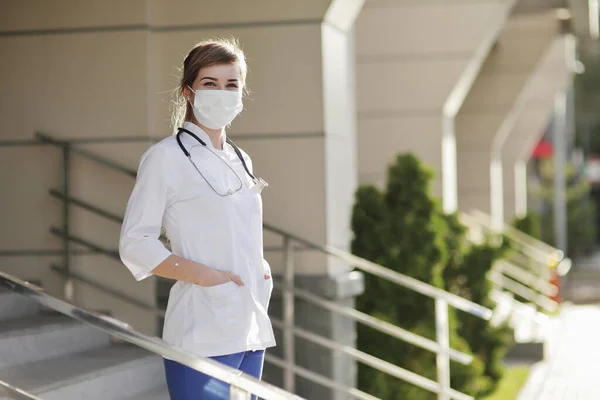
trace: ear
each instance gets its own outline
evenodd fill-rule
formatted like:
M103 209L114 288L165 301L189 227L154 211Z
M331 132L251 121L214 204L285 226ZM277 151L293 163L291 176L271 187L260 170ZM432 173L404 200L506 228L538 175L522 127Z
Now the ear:
M182 94L184 98L188 101L193 102L193 92L188 88L190 87L185 86L182 90Z

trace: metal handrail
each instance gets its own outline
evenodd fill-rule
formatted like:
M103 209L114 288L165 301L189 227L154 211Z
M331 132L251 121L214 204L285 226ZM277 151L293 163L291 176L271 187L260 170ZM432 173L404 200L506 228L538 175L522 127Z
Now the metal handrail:
M194 356L178 348L171 346L159 338L148 336L134 330L124 322L82 309L48 294L41 288L4 272L0 271L0 284L44 306L55 310L112 335L143 348L151 352L176 361L182 364L220 380L231 385L231 395L243 395L247 397L240 397L248 400L250 392L268 400L302 400L302 398L270 384L261 381L240 371L213 360Z
M563 252L518 230L505 223L503 235L509 240L514 251L510 252L507 259L497 261L494 266L494 272L503 276L493 275L489 276L494 283L534 303L540 308L550 311L557 309L557 304L551 297L558 293L558 288L549 282L550 274L555 273L560 276L566 275L571 267L571 260L565 256ZM480 229L498 234L497 230L493 230L493 222L490 216L478 210L473 210L470 214L462 213L460 219L472 229ZM540 292L539 296L535 291Z
M265 223L264 228L283 237L287 237L295 241L326 254L333 256L354 266L359 269L420 293L431 298L438 298L443 299L456 308L486 320L490 319L492 314L491 310L478 304L438 288L392 270L329 245L321 245L285 231L272 225ZM137 176L137 172L112 161L104 159L88 152L81 153L93 161L101 162L102 165L127 173L133 177ZM36 137L40 140L58 146L64 146L69 143L58 140L46 135L37 132ZM56 190L52 190L51 194L64 199L73 198L65 195Z
M66 271L65 269L52 264L51 269L66 278L69 278L86 284L93 287L98 290L111 295L112 296L140 308L151 312L160 317L165 318L165 310L159 308L152 304L146 303L131 297L100 283L88 279L78 274L71 271Z
M473 315L486 320L490 319L492 315L492 310L478 304L469 300L413 278L354 255L350 253L329 245L321 245L275 227L265 222L263 226L266 230L291 239L323 253L337 258L353 266L358 269L397 284L434 299L438 298L447 301L449 305Z
M97 253L104 254L118 261L120 261L118 250L110 250L94 244L90 242L75 235L68 234L63 230L59 228L55 227L51 227L50 232L54 235L68 240L71 242L84 246Z
M52 269L62 275L72 278L97 289L101 291L109 294L125 302L149 311L164 318L166 309L153 305L142 303L137 300L89 279L71 272L67 272L62 268L52 265ZM375 397L354 388L348 387L304 369L296 366L295 373L308 379L316 382L330 388L346 393L351 394L358 399L371 400L380 400ZM284 361L267 353L264 358L269 363L280 366ZM318 343L326 338L322 336L314 335L319 338L312 341ZM462 364L465 360L456 360ZM277 320L274 320L274 325L277 326ZM318 379L315 379L314 375L318 376Z
M435 316L437 345L436 360L438 375L438 383L433 381L425 382L418 379L412 380L414 384L422 388L437 393L440 400L456 399L471 399L471 397L453 390L450 386L450 361L452 353L449 341L449 329L448 306L452 306L483 319L488 320L493 316L491 310L471 301L359 257L329 245L321 245L287 232L268 224L263 224L264 228L281 236L284 242L283 248L285 259L284 281L286 287L294 287L293 283L295 274L293 256L295 249L291 242L296 242L341 260L360 270L382 278L422 294L435 300ZM294 375L298 369L294 360L294 292L290 290L285 290L283 299L284 307L283 313L284 317L284 385L290 392L294 391L295 382ZM128 174L135 177L137 172L90 153L78 151L82 155L102 165ZM67 143L55 140L43 135L38 135L39 139L71 151L75 150ZM70 201L77 205L82 206L81 201L73 201L68 192L63 193L53 190L52 195L62 200L67 205ZM68 233L53 227L52 232L63 237L67 242L77 238ZM92 245L93 249L110 253L110 251ZM93 212L101 210L90 206L88 210ZM104 217L111 218L110 214ZM103 211L100 215L107 214Z
M549 312L554 312L559 304L544 295L539 293L518 281L504 275L498 271L492 271L488 275L489 280L500 287L520 296L542 308Z
M282 285L281 290L287 290L293 293L295 297L350 318L356 321L395 338L429 351L436 353L445 351L434 341L401 328L397 326L357 310L354 308L341 305L333 301L326 300L314 294L309 291L292 287L286 287ZM473 360L473 356L453 349L449 349L448 354L451 359L464 365L469 365Z
M282 230L267 223L262 224L266 230L291 239L307 247L335 257L352 265L358 269L372 274L432 298L439 298L443 299L456 308L486 320L491 318L492 310L466 299L390 269L329 245L321 245ZM73 235L69 235L61 229L55 227L50 230L55 234L67 238L96 251L105 253L116 259L120 258L115 251L102 248ZM66 201L95 213L100 209L88 203L70 196L66 196L55 190L50 191L56 198ZM120 217L103 211L99 215L120 223L124 220Z
M528 269L542 277L549 274L550 269L547 264L541 263L536 260L530 258L525 254L521 252L511 252L508 257L512 263L522 268Z
M406 342L436 353L448 353L449 358L462 364L467 365L472 362L473 356L451 349L443 349L437 343L396 326L377 319L352 308L341 306L334 302L325 300L304 290L287 288L297 297L325 308L352 318L357 321ZM437 393L441 392L440 388L436 386L435 382L419 376L411 372L392 365L386 367L381 363L374 364L375 357L364 355L359 361L378 366L380 370L396 377ZM88 283L101 290L107 290L101 285L97 285L71 273L67 274L62 268L54 267L60 273ZM452 399L471 399L473 398L451 389L448 393ZM69 238L85 246L94 246L85 240L69 234ZM137 301L133 302L127 297L115 292L122 300L132 302L132 304L139 305ZM326 338L315 335L312 340L322 344ZM104 254L113 258L117 258L113 251L104 250ZM61 230L53 228L54 234L65 235ZM98 247L94 245L95 250L102 252ZM85 204L79 201L73 204ZM142 308L150 308L145 304ZM296 327L292 331L297 334ZM330 348L338 351L337 347ZM152 310L159 313L163 311ZM352 353L355 355L360 353Z
M443 354L449 360L453 360L465 365L471 364L474 356L457 351L449 347L445 348L436 342L361 312L353 308L342 306L334 302L323 299L307 291L295 288L288 287L284 289L284 293L304 300L346 316L386 334L437 354ZM445 391L440 386L436 386L435 382L398 367L387 368L381 363L375 364L372 360L377 358L367 355L358 360L382 368L381 371L438 394L447 394L451 399L468 400L473 398L449 388ZM58 267L52 267L58 272L65 276L91 285L98 289L111 293L122 300L159 314L164 315L164 310L141 303L122 294ZM112 258L118 260L119 258L115 251L104 249L91 243L86 240L74 235L68 235L63 231L57 228L50 228L53 234L66 238ZM61 195L56 197L64 201L68 201L92 211L98 208L80 200ZM298 335L295 327L284 330L291 335ZM357 398L367 398L363 392L355 393ZM288 371L295 371L297 366L294 364L287 367ZM315 335L319 343L323 343L326 338ZM116 223L123 219L121 217L112 218ZM339 386L333 386L334 389L339 390ZM338 350L337 346L331 350Z
M34 395L29 393L22 389L16 387L0 379L0 395L5 395L12 399L19 400L42 400Z
M76 147L73 147L71 142L54 138L48 135L39 132L35 134L36 139L43 143L62 148L68 148L72 152L78 154L107 168L115 170L118 172L134 177L138 174L132 169L97 155Z
M314 304L338 313L343 314L355 320L382 332L416 346L435 353L442 351L436 342L361 312L353 308L342 306L334 302L328 301L301 289L293 288L287 288L284 290L290 290L296 296ZM64 276L73 278L77 280L91 285L98 289L102 290L131 303L145 309L149 309L154 312L153 306L138 301L98 283L92 282L74 273L65 271L64 269L54 265L52 269ZM56 235L63 237L67 236L71 240L77 243L119 261L119 255L114 251L101 248L84 239L74 235L68 235L63 231L57 228L51 228L51 232ZM462 364L467 365L471 363L473 358L471 355L451 349L448 352L451 359ZM68 201L91 210L97 209L97 207L89 205L89 203L69 197L59 196L59 198ZM114 222L122 222L123 218L115 217Z
M564 252L551 246L544 242L530 236L510 225L505 223L503 226L503 233L506 237L542 257L539 261L546 264L550 261L561 262L565 257ZM471 218L487 229L492 229L492 224L491 217L479 210L473 210L466 215ZM549 256L554 259L549 260Z
M450 305L488 321L492 316L492 311L480 305L420 281L328 245L320 245L267 224L262 224L265 229L282 236L285 249L285 270L284 284L288 287L293 287L294 265L291 247L292 240L326 254L340 259L362 271L367 272L427 296L435 299L435 314L436 340L441 351L436 352L436 361L438 382L434 387L422 381L413 381L412 383L421 388L438 394L438 400L445 400L470 397L451 388L450 381L450 344L448 307ZM287 360L292 359L288 355L293 353L293 336L291 333L294 327L293 321L294 317L293 309L294 305L292 292L288 290L285 294L292 298L284 298L284 313L285 331L292 336L286 338L284 351ZM284 372L292 375L293 363L289 361ZM293 375L288 381L285 387L289 389L293 386Z
M290 290L297 296L335 312L343 314L371 327L403 341L436 353L442 351L434 341L430 340L394 325L378 319L352 308L341 306L333 302L329 302L311 294L310 292L295 288L288 288L285 290ZM56 228L51 228L51 232L59 236L68 238L76 243L87 247L95 251L106 255L116 260L120 260L117 252L113 250L104 249L86 240L74 235L67 235L63 230ZM470 364L473 358L471 355L450 349L448 353L451 359L466 365ZM84 201L58 194L57 198L64 200L93 211L99 209ZM150 308L145 304L137 304L137 300L126 298L121 294L114 291L114 294L143 308ZM107 215L114 221L119 223L123 222L123 218L118 217L103 211L100 215ZM85 279L78 275L69 272L68 275L80 281L87 282ZM67 275L65 270L54 265L53 269L62 274ZM314 249L316 245L304 240L305 247ZM106 287L102 287L98 284L92 284L97 288L108 292L110 289ZM294 235L294 240L303 241ZM265 229L270 229L266 225Z
M312 371L306 368L295 365L288 366L287 361L271 355L267 353L265 356L265 360L270 363L279 367L283 370L290 368L293 373L297 375L331 389L348 394L358 399L367 400L382 400L378 398L355 388L347 386Z
M346 354L360 362L384 373L425 389L437 394L442 394L444 389L436 382L410 371L378 358L352 347L338 343L332 340L308 331L304 329L295 327L292 330L295 335L303 339L319 345L326 348ZM463 400L472 400L473 397L454 390L450 389L448 393L452 399ZM284 322L274 318L271 318L273 325L281 329L285 326Z
M510 253L510 259L497 260L488 276L489 280L502 289L513 293L531 302L541 309L554 313L559 304L550 297L558 294L558 288L548 281L549 272L565 260L563 252L548 245L530 236L507 224L504 224L504 236L511 241L512 247L517 251ZM488 232L499 234L493 227L493 222L490 216L478 210L474 210L469 213L461 213L459 218L472 229L482 229Z
M558 292L558 288L544 279L527 270L508 261L503 259L497 261L493 266L504 274L513 278L538 291L547 297L555 296Z
M432 388L435 393L441 389L435 387L435 382L417 375L411 372L351 347L339 344L323 336L295 327L293 331L295 335L329 349L342 352L370 366L395 377L417 385L421 384ZM372 317L349 307L342 306L334 302L321 299L305 291L294 289L294 294L303 299L326 308L332 309L350 317L355 313L360 315L364 318L370 318L368 325L377 328L380 323L387 326L378 329L383 332L389 333L393 336L433 352L441 351L435 342ZM164 316L164 310L155 306L142 304L138 301L97 283L70 272L70 276L97 289L113 295L128 303L148 309L158 315ZM466 354L451 349L450 358L467 366L472 362L473 356ZM456 391L452 391L451 396L457 399L471 399L470 395L466 396ZM275 318L271 318L274 326L283 329L283 322ZM63 269L53 265L52 269L62 274L67 275ZM374 398L369 395L361 394L358 398ZM417 339L406 339L405 335L412 335ZM402 331L401 335L397 335L396 331ZM359 316L357 320L364 322Z
M440 389L433 386L435 382L417 375L411 372L351 347L339 344L323 336L295 327L291 330L297 336L329 349L342 352L372 367L395 377L417 385L422 384L432 388L434 392L439 393ZM384 333L388 333L392 336L433 352L442 351L435 342L360 312L352 308L340 305L334 302L322 299L305 291L294 289L293 293L304 300L353 318ZM68 275L72 278L107 293L128 303L148 310L160 316L165 316L165 309L153 305L143 304L138 301L98 283L58 267L52 266L53 270L63 275ZM357 398L371 400L377 398L353 388L346 387L326 378L316 379L310 374L304 378L323 384L322 379L326 379L325 386L347 393L352 394ZM472 362L473 356L450 349L450 358L466 366ZM452 398L468 400L473 398L456 391L451 391ZM271 318L274 326L283 329L285 323L275 318ZM270 357L265 358L268 362L279 365L285 361Z

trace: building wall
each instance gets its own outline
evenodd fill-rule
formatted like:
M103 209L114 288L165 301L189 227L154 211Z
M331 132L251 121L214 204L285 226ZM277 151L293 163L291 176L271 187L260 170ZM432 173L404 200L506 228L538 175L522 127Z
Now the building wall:
M523 92L528 89L528 84L539 72L539 67L548 49L559 36L559 26L556 15L552 10L535 13L514 13L504 29L496 47L486 61L457 118L457 136L459 209L467 211L475 208L490 214L492 206L491 195L490 165L494 140L498 136L502 125L520 105L520 97L540 95ZM564 54L567 48L563 47L563 58L552 62L564 71L566 63ZM524 107L518 111L526 118L527 113L535 110ZM508 141L519 141L518 135L510 135ZM544 93L552 101L555 93Z
M434 194L442 196L442 118L444 105L471 61L480 53L487 53L491 44L490 38L497 37L504 24L504 20L512 2L502 1L468 2L451 0L441 2L433 0L413 1L380 1L367 1L357 23L357 66L359 179L361 183L384 184L387 167L399 152L412 152L435 171Z
M128 29L117 25L137 26L146 20L145 2L88 2L85 6L76 2L12 2L3 2L2 19L0 23L0 52L4 55L0 68L0 88L4 94L0 115L1 140L32 140L35 132L41 131L59 138L123 137L133 135L147 135L148 70L146 61L148 50L148 33L142 29ZM48 188L62 189L62 154L59 148L48 146L2 146L0 150L5 167L0 173L2 186L14 188L2 196L1 219L7 222L0 227L2 250L25 249L62 250L62 242L49 233L50 226L62 227L62 205L48 195ZM131 187L130 179L91 164L78 156L73 156L71 162L71 194L89 200L112 212L121 213ZM130 276L123 266L103 256L88 254L71 256L72 270L91 277L102 277L140 300L152 303L154 296L154 286L151 280L132 286ZM40 279L51 294L62 294L62 280L49 270L50 263L62 264L62 257L36 257L0 258L3 270L26 279ZM71 231L110 249L116 249L119 227L81 210L73 210ZM98 147L118 160L133 166L149 142L135 145L86 146L94 149ZM117 316L130 320L141 330L152 331L153 319L146 316L138 317L139 310L124 305L114 312ZM105 297L92 295L81 297L83 286L78 286L75 292L77 301L86 307L106 309Z
M569 48L572 38L568 36L561 36L555 38L547 48L536 68L535 72L530 79L525 101L504 148L502 154L502 161L504 173L504 221L511 221L515 216L515 191L526 192L527 187L516 187L517 183L522 185L525 181L515 182L514 175L515 164L521 160L527 162L535 145L547 129L549 123L552 118L557 94L567 92L572 84L573 72L568 62L565 58L566 54L565 49ZM567 135L572 135L571 131Z
M4 1L0 18L0 51L4 56L0 68L0 89L4 93L0 116L0 141L29 141L38 130L59 138L98 139L148 138L138 142L88 143L79 146L136 170L141 154L156 140L170 134L170 92L177 86L178 68L191 46L205 38L230 34L240 40L248 57L250 97L245 100L245 110L233 125L230 134L253 158L256 173L270 183L263 196L266 221L305 238L346 248L349 242L349 220L356 180L355 121L352 38L349 31L362 1L340 2L313 0L283 6L272 0L249 6L243 1L206 3L187 0L169 1L62 1ZM0 184L13 189L2 197L0 237L3 250L28 249L61 250L63 243L48 232L50 225L61 226L61 204L47 195L48 189L61 187L62 155L60 149L48 146L0 146L2 165ZM91 202L115 214L122 215L134 180L72 155L70 184L72 195ZM137 284L120 262L95 254L74 255L70 260L74 271L122 290L150 304L156 296L153 277ZM61 263L60 256L1 257L1 269L27 279L40 278L51 293L60 295L62 281L47 268L51 263ZM119 225L73 207L71 214L72 232L108 249L117 250ZM308 250L299 254L296 267L299 274L324 276L344 273L349 268ZM143 331L152 332L155 320L150 314L112 304L113 313ZM74 298L84 306L105 309L108 298L77 284ZM281 273L281 251L266 253L276 273ZM266 234L266 247L281 246L281 238Z

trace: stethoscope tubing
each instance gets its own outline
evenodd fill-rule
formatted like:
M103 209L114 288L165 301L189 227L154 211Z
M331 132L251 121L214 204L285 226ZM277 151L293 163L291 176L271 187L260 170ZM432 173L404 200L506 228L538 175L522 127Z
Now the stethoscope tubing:
M186 156L189 158L190 154L185 147L182 142L180 137L181 133L186 133L191 136L203 146L208 148L207 144L194 133L184 128L179 128L176 137L179 146ZM251 177L254 182L258 179L249 171L249 169L240 150L230 138L226 138L226 142L231 145L239 159L240 159L247 174Z
M177 142L180 148L196 170L201 175L204 180L218 196L225 197L231 195L239 191L243 186L243 182L241 178L228 162L226 162L209 148L205 142L192 132L184 128L179 128L176 137ZM182 142L180 137L182 133L186 133L191 136L205 148L211 152L214 156L218 158L233 172L240 182L240 186L234 190L229 189L227 193L220 193L209 181L203 174L191 158L191 155ZM231 145L239 159L240 159L247 174L251 177L252 181L256 184L258 180L249 170L241 152L237 146L227 137L227 143Z

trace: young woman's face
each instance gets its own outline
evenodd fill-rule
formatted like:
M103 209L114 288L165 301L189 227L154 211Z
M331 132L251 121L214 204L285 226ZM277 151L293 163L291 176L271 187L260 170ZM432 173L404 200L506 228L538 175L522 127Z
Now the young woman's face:
M201 68L192 86L193 90L217 90L240 91L242 90L243 84L241 81L240 69L237 63L232 64L216 65Z

